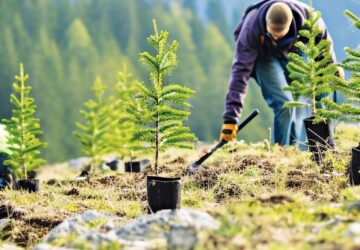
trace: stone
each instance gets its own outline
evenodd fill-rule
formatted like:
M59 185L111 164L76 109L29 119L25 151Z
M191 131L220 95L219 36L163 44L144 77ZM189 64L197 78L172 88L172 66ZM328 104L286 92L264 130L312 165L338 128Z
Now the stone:
M22 250L24 249L17 246L10 244L4 243L6 244L0 244L0 250Z
M69 160L69 166L72 168L77 169L81 169L86 166L90 164L91 160L91 158L89 157L81 157L77 158Z
M344 233L345 235L350 236L360 236L360 222L353 222L355 223L350 223Z
M131 241L145 241L148 239L166 239L168 247L171 249L193 249L198 241L198 232L202 230L216 230L220 225L219 223L206 213L189 209L181 209L179 210L162 210L157 213L139 218L115 232L119 238Z
M360 201L356 201L358 202L354 202L350 204L349 205L349 212L360 212Z
M180 249L189 250L193 249L199 241L199 234L203 231L215 230L219 228L220 224L207 213L190 209L181 209L179 210L164 210L152 215L148 215L138 218L123 226L123 219L95 211L87 211L81 214L75 216L65 221L50 231L42 243L35 246L34 250L46 250L50 249L59 250L72 250L75 245L85 245L87 249L98 249L105 246L112 248L119 248L127 250L145 249ZM59 242L59 239L65 243L60 247L51 245L55 241Z
M34 250L76 250L75 248L71 248L59 247L55 247L51 245L47 244L40 244L36 245L33 249Z
M0 231L4 230L9 224L11 221L10 219L0 219Z

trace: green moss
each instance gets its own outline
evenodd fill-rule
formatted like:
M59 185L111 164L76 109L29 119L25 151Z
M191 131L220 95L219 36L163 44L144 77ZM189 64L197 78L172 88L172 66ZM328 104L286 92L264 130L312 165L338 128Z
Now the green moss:
M87 228L91 229L95 229L101 226L102 225L103 225L109 220L105 218L101 218L99 219L91 220L91 221L83 225Z

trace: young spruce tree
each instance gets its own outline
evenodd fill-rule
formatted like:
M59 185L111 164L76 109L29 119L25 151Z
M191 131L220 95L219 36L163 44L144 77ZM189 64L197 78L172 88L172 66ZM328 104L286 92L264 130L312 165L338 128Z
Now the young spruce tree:
M116 92L116 97L115 112L117 112L117 121L114 125L111 142L113 145L114 151L118 154L121 159L125 158L126 156L130 157L130 161L134 157L132 151L143 149L140 143L132 140L132 138L136 129L136 124L132 121L127 118L127 114L125 109L127 104L134 101L134 98L136 94L138 82L132 75L129 71L127 66L128 65L124 64L122 70L118 73L117 82L115 86Z
M334 102L331 99L327 98L323 100L324 105L329 109L321 111L325 113L325 115L334 119L347 120L360 120L360 58L360 49L356 50L348 48L344 48L347 54L347 58L343 62L342 67L346 70L350 71L351 75L350 80L346 80L338 79L333 86L334 89L343 93L348 97L346 103L341 105ZM348 10L346 9L345 14L353 23L356 28L360 29L360 20L358 17Z
M313 9L310 0L310 11L308 20L305 21L304 28L299 31L302 40L306 40L307 42L298 41L295 45L304 56L296 53L289 53L289 61L287 68L290 74L290 78L293 80L290 86L283 88L292 92L295 101L286 103L284 107L311 107L311 110L316 122L326 119L325 113L317 112L320 110L321 100L323 96L332 92L332 83L337 78L336 75L338 69L336 64L332 62L331 51L331 43L325 39L321 39L322 32L318 26L318 21L320 20L321 14ZM311 99L311 104L298 101L301 96Z
M152 55L148 52L144 52L140 54L140 61L149 67L151 84L148 86L138 82L139 93L136 102L129 103L126 108L129 118L138 126L132 140L148 143L149 149L155 151L155 167L156 175L158 175L158 166L159 152L171 147L186 148L190 149L193 148L193 143L196 139L195 135L191 133L189 128L183 125L183 121L189 118L190 112L179 108L188 108L192 106L187 101L195 92L189 88L174 84L165 84L163 79L167 76L176 68L178 62L176 53L179 45L177 41L173 41L168 46L167 42L169 33L165 31L158 32L156 21L153 21L154 34L147 38L149 44L153 47L157 54Z
M95 100L89 100L84 103L87 110L79 110L84 120L83 124L77 121L76 126L79 130L74 132L75 136L81 144L81 148L84 154L92 158L91 164L90 166L92 172L95 167L99 167L102 162L102 157L106 154L112 152L113 149L108 139L113 127L113 125L116 121L113 110L114 108L112 104L113 100L111 97L104 98L106 87L102 82L100 78L98 77L92 87L92 90L95 96Z
M16 81L13 85L13 92L10 97L10 101L14 106L12 112L12 116L9 120L4 118L3 121L9 134L7 144L11 153L8 160L5 161L5 165L9 166L14 169L14 171L18 177L28 179L28 173L37 169L41 165L47 162L39 156L41 155L40 149L48 144L40 141L39 136L43 134L40 128L40 120L34 117L37 107L34 98L30 97L31 87L26 85L26 81L29 79L29 75L24 73L24 69L23 64L20 64L20 75L15 77Z

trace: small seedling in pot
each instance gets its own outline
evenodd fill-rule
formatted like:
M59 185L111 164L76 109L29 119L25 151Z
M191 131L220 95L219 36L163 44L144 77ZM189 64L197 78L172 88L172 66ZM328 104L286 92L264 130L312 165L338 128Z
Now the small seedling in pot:
M334 102L330 99L326 98L322 100L325 106L329 108L329 110L323 110L322 112L333 119L343 120L350 121L360 121L360 50L358 49L356 50L348 48L344 48L348 57L343 61L342 67L352 73L349 80L344 80L340 79L333 85L334 89L343 93L348 97L345 104L338 104ZM352 184L359 185L360 183L360 145L357 147L352 149L352 158L350 172L350 181ZM360 19L350 11L346 9L345 15L353 22L354 26L360 29Z
M158 171L159 153L170 147L193 149L193 143L196 139L195 135L191 133L189 128L183 125L183 121L188 119L191 112L184 110L192 106L186 101L195 93L189 88L175 84L165 84L165 77L170 75L177 65L177 57L176 53L179 45L177 41L167 43L169 33L165 31L158 32L157 26L155 20L153 22L154 34L148 37L148 42L156 52L155 56L147 52L140 53L140 61L148 67L150 74L150 84L146 85L142 83L137 84L139 91L136 101L128 104L126 109L129 119L138 125L132 139L144 143L147 147L147 149L155 153L155 172L158 176ZM153 212L163 209L175 209L180 207L180 195L181 189L180 178L166 178L155 176L148 176L148 201L150 210Z
M10 97L10 101L13 105L12 116L10 119L3 119L3 121L9 134L7 142L9 146L8 148L10 151L9 159L4 162L4 164L11 167L18 178L20 178L18 185L20 189L24 189L30 191L39 191L39 180L34 179L35 175L34 171L40 166L47 162L43 159L42 160L40 149L48 144L40 141L39 136L43 134L40 127L40 120L34 117L37 107L34 99L30 97L31 87L26 85L26 83L29 78L28 74L25 74L23 65L21 63L20 68L20 75L15 77L16 81L13 85L13 92Z
M142 143L137 141L132 140L133 137L136 130L136 124L128 118L127 112L125 110L128 103L133 102L136 95L137 89L138 80L136 80L130 72L126 64L124 64L121 71L118 73L116 85L115 84L116 96L115 94L116 100L115 109L118 113L117 118L116 116L117 121L114 125L112 133L112 140L109 142L113 144L114 151L119 156L120 160L124 160L125 158L129 158L130 162L125 162L124 167L124 172L139 172L143 169L137 166L142 162L140 161L133 161L136 157L134 152L142 149L143 147ZM121 162L118 159L117 162Z
M358 49L356 50L348 48L344 48L347 56L343 61L342 67L352 73L349 80L342 79L338 78L336 82L332 86L333 90L340 91L348 97L345 104L338 104L329 98L324 98L322 102L328 109L321 110L322 115L325 115L333 119L343 120L350 121L356 121L360 120L360 56L360 50ZM360 19L347 9L345 14L349 19L353 21L355 27L360 28Z
M338 65L335 63L331 53L331 44L329 40L324 39L323 31L319 28L318 24L322 15L311 7L309 13L309 18L305 21L304 29L300 31L300 40L294 45L301 53L289 53L289 62L287 66L292 83L284 89L292 92L295 101L287 102L284 107L291 108L302 108L307 107L311 109L312 117L304 119L310 150L314 152L315 159L319 164L323 155L323 150L329 146L333 146L329 117L326 112L320 112L323 108L322 103L323 98L333 92L332 84L339 78L336 75L339 70ZM310 103L298 101L302 97L310 100Z
M127 105L126 109L129 119L137 125L136 131L133 136L133 140L143 142L149 150L155 152L155 171L158 176L159 152L163 152L170 147L193 149L194 147L193 143L196 139L195 135L191 133L189 128L183 125L183 121L188 119L190 112L184 109L190 108L192 106L186 101L194 95L194 91L187 87L175 84L165 84L164 79L167 76L176 68L178 62L176 53L179 45L177 41L173 41L168 46L167 41L169 33L165 31L158 32L156 22L153 20L154 30L155 34L148 37L148 43L154 48L157 54L152 56L149 52L144 52L140 54L140 61L147 66L150 72L150 76L151 84L148 86L142 83L138 83L138 94L137 99Z
M113 111L113 99L110 97L104 97L106 89L106 87L102 82L100 78L98 77L92 87L92 90L95 96L95 100L88 100L85 104L86 110L80 110L80 114L82 115L84 122L77 122L76 126L78 130L74 132L75 137L76 137L81 145L82 152L86 155L92 158L88 171L88 175L99 168L104 161L103 156L112 152L113 148L110 142L112 129L116 120L114 117L117 113Z

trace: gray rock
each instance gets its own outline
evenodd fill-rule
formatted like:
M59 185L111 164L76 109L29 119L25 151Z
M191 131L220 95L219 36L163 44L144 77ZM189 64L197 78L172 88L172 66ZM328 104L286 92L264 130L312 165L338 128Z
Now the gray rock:
M5 243L5 244L0 245L0 250L22 250L24 249L17 246Z
M360 201L359 201L349 204L349 212L360 212Z
M55 239L59 237L59 235L66 235L72 233L85 234L90 229L86 228L85 224L96 220L103 220L101 219L108 221L112 219L113 217L100 213L96 211L87 211L83 213L69 219L65 221L51 230L47 236L45 238L45 242L50 242Z
M344 233L347 236L360 236L360 222L353 222L355 223L350 223Z
M149 239L166 239L168 247L171 249L193 249L198 241L198 231L205 230L216 230L220 225L219 223L206 213L188 209L182 209L180 210L167 210L159 211L158 213L142 217L135 220L131 223L116 231L115 232L118 238L133 241L145 241Z
M87 157L80 157L78 158L77 158L69 160L69 166L72 168L76 169L80 169L90 164L91 160L91 158Z
M198 242L197 233L195 228L190 226L186 226L173 225L170 229L168 234L167 235L167 244L169 249L193 249L194 247Z
M179 210L163 210L158 212L158 213L141 217L135 220L131 223L116 231L116 235L122 239L131 240L145 240L149 238L166 238L167 233L168 233L167 229L172 226L192 227L197 230L215 230L219 227L219 223L215 220L209 215L207 213L189 209L181 209Z
M165 210L154 214L141 217L122 227L118 225L121 224L121 218L108 215L95 211L87 211L81 214L75 216L65 221L49 232L42 244L37 245L34 250L46 250L50 249L61 250L71 250L74 245L86 245L86 249L98 249L105 246L110 246L113 248L121 247L126 250L151 249L167 248L168 249L193 249L199 240L198 237L199 232L205 230L215 230L219 227L219 223L206 213L189 209L174 210ZM53 248L52 243L59 239L63 239L66 244L61 248Z
M6 227L7 226L8 226L11 220L9 219L0 219L0 231L4 230Z
M32 249L35 250L77 250L74 248L69 248L59 247L55 247L51 245L47 244L40 244L36 246Z

